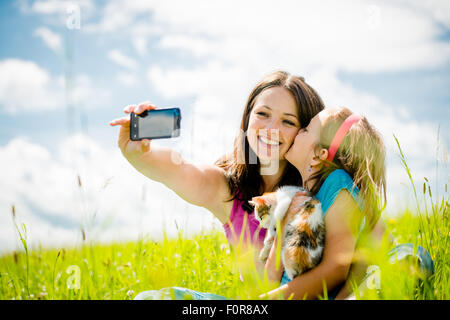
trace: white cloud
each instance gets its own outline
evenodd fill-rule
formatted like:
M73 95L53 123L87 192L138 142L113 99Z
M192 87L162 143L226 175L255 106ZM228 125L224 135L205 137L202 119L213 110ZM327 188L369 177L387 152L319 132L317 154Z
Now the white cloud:
M152 23L150 19L140 21L134 21L130 26L129 35L131 36L131 40L136 51L141 55L146 55L148 52L148 42L153 38L158 37L165 33L164 28L160 25Z
M209 40L182 34L169 34L162 37L159 43L159 47L166 49L175 49L188 50L197 57L204 57L216 52L220 43L214 43L213 41Z
M399 3L410 6L423 14L427 14L434 20L442 24L447 28L450 28L450 2L445 0L429 0L425 1L417 0L412 1L410 0L404 0Z
M59 85L63 88L68 91L68 96L74 106L85 106L89 109L96 108L101 108L107 106L110 100L111 95L108 89L102 88L96 86L91 78L88 74L78 74L68 81L73 81L69 84L66 84L66 79L62 76L58 77L57 81Z
M82 14L90 14L95 8L94 4L92 0L39 0L34 2L30 5L26 5L28 4L22 2L22 6L21 7L22 11L38 13L44 15L56 15L63 16L67 15L69 10L75 6L79 7Z
M144 235L154 239L160 238L165 230L171 237L176 235L175 221L190 234L212 226L212 215L202 208L190 205L159 183L152 182L136 171L123 157L118 149L107 149L85 135L78 134L68 138L59 146L57 154L52 154L45 148L21 138L16 138L0 149L0 174L2 178L0 182L0 209L4 214L0 215L0 251L14 250L19 247L18 237L13 226L10 206L15 205L17 222L26 224L29 237L29 246L34 247L40 244L52 247L74 246L81 243L81 228L85 229L88 240L107 241L135 240ZM14 171L9 167L14 163ZM80 175L81 186L77 182Z
M172 1L168 2L152 1L142 1L138 2L117 0L109 2L103 9L100 22L89 25L89 30L100 32L123 32L127 30L132 36L131 40L139 52L145 52L147 40L158 38L160 48L172 48L192 54L197 57L211 55L221 60L233 63L242 58L247 58L254 67L260 66L267 69L267 61L274 60L281 66L298 66L302 69L318 66L325 66L338 70L375 72L407 70L411 68L432 67L447 61L450 55L450 47L448 43L436 40L444 32L436 23L436 18L438 5L399 5L403 2L385 1L380 2L366 1L323 1L319 2L305 1L279 1L276 6L270 1L246 1L237 7L231 3L220 1ZM417 6L426 7L436 14L426 14L416 9Z
M227 96L236 93L236 88L243 87L249 87L249 83L256 82L243 69L236 66L229 66L217 61L210 61L196 68L172 67L164 69L158 66L150 67L147 74L148 78L159 92L167 98L177 98L187 96L198 95L200 96L206 94L218 96L222 95ZM215 108L211 107L211 112L216 112Z
M57 53L60 53L62 48L62 41L60 36L49 29L44 27L39 27L41 28L36 29L34 33L34 35L40 37L48 47Z
M13 113L23 111L49 110L62 107L63 99L63 93L57 85L53 82L50 74L45 70L33 62L14 59L8 59L0 61L0 104L1 108L8 112Z
M137 15L144 17L146 33L149 31L148 25L150 18L149 14L151 13L155 6L159 6L160 1L147 0L143 1L136 1L116 0L114 1L108 1L106 5L102 9L102 13L100 21L97 23L92 22L87 25L85 31L90 32L97 32L102 33L115 32L126 29L131 25L133 30L140 29L142 34L142 25L139 25L139 21L135 19Z
M134 36L132 40L134 46L138 54L142 55L140 56L146 55L148 51L147 46L147 41L146 37L142 36Z
M119 65L128 69L135 69L137 66L137 62L133 59L123 54L123 53L116 49L109 51L108 56L112 61Z
M49 0L45 0L41 1L34 1L30 9L37 13L46 14L65 13L67 9L68 6L77 2L71 1ZM83 1L84 2L86 3L86 1Z
M309 1L279 1L276 6L270 1L246 1L237 8L233 4L220 1L194 1L156 2L150 1L140 2L112 1L105 7L101 21L97 26L103 31L116 32L125 28L133 30L134 26L143 23L139 15L146 17L151 13L153 18L147 28L155 30L162 28L160 35L160 46L165 47L175 47L197 55L214 53L214 56L222 60L234 62L241 58L251 57L251 65L258 65L268 60L277 60L286 65L294 65L306 68L317 65L322 65L339 70L372 72L404 70L415 67L431 67L447 61L450 53L448 43L435 40L443 32L430 15L425 15L410 6L399 6L399 2L345 1L336 2L332 1L313 2ZM152 34L148 33L147 37L158 36L157 31ZM106 23L109 27L101 29Z
M69 85L63 76L52 76L44 69L32 61L27 61L16 59L8 59L4 60L0 60L0 108L9 113L16 113L24 111L38 112L64 108L66 104L66 97L73 105L85 105L90 108L101 107L106 105L110 96L109 92L101 88L96 88L88 75L84 74L74 75Z
M93 0L36 0L38 1L30 0L17 0L20 11L25 14L36 15L42 18L46 25L51 25L57 28L63 26L67 27L71 29L80 27L82 29L84 26L96 12L96 8Z

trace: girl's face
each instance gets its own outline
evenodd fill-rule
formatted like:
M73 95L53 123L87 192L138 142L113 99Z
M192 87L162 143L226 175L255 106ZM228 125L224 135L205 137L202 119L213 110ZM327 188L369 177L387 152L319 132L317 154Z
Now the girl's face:
M312 119L308 126L305 128L300 129L291 147L285 155L286 160L287 160L299 170L303 178L305 178L305 173L309 171L310 166L317 164L316 157L316 146L319 144L320 140L321 129L326 120L329 115L329 110L324 109Z
M284 160L284 156L291 145L297 133L300 126L299 117L296 103L294 98L288 90L282 87L272 87L262 91L256 99L252 110L250 114L247 135L248 141L250 146L260 160Z

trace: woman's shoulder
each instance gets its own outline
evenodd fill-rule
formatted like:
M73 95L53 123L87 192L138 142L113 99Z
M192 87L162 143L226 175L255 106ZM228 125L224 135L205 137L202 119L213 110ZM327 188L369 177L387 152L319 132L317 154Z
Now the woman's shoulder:
M210 211L223 223L228 220L233 202L228 200L234 195L231 194L225 170L215 165L201 165L200 167L208 181L204 182L206 199L204 201L204 207Z

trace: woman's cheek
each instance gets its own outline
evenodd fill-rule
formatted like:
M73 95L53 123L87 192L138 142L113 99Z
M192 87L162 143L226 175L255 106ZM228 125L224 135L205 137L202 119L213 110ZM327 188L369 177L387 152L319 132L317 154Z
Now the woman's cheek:
M295 139L297 135L298 130L287 132L284 135L285 139L284 140L284 145L281 151L282 153L283 158L284 156L292 147L295 141Z
M297 135L295 138L291 147L292 151L292 154L297 157L298 157L301 146L301 140L300 136Z
M293 145L294 144L296 139L298 135L299 129L295 129L293 130L292 130L289 134L291 138L290 139L289 145Z
M292 142L289 146L285 153L285 159L291 162L295 156L295 142L296 138L295 136Z

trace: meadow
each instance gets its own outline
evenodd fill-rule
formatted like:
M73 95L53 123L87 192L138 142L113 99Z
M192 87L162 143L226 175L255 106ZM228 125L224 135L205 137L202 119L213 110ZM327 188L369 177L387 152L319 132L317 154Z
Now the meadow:
M251 253L243 256L230 248L222 230L205 231L190 238L185 238L183 230L179 230L178 237L173 239L165 238L157 242L144 237L134 242L102 244L84 240L78 247L54 249L38 248L32 250L28 248L25 224L17 224L15 218L16 213L13 206L10 211L23 249L0 256L0 300L55 299L77 299L120 300L133 299L139 292L173 286L183 287L204 292L208 292L234 299L257 299L259 294L275 288L276 284L268 282L266 277L260 275L251 262ZM435 268L434 274L424 281L418 281L422 275L411 265L389 263L385 255L392 246L385 241L376 252L371 252L366 256L370 263L379 265L380 283L366 293L356 293L356 299L445 300L450 299L450 261L448 247L450 228L448 213L449 202L447 184L443 188L443 194L438 197L433 195L429 181L425 177L420 191L416 189L404 156L399 146L400 158L411 181L410 187L416 202L412 207L392 218L382 214L388 229L393 236L394 244L411 243L422 246L431 254ZM246 281L240 282L240 272ZM327 298L326 290L321 298Z

